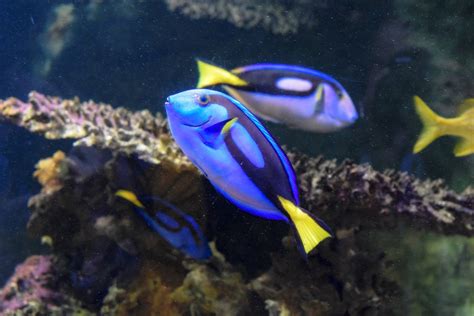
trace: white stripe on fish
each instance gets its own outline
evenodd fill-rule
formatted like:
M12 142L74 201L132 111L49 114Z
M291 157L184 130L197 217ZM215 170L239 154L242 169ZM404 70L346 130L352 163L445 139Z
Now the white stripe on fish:
M285 78L281 78L276 81L276 87L283 90L301 92L305 92L309 91L313 89L313 85L311 81L299 78L293 77L283 77Z

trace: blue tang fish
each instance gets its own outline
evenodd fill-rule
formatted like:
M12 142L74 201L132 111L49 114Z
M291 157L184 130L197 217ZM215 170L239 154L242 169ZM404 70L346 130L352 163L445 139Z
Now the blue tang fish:
M256 115L266 120L285 124L294 128L315 132L333 132L350 125L356 121L358 117L357 111L349 95L340 83L333 78L323 73L310 69L296 66L275 64L260 64L245 66L229 71L207 63L197 60L200 77L196 88L203 88L215 85L222 85L227 92L242 103Z
M300 207L295 173L287 157L271 135L251 112L236 100L220 92L203 89L196 89L183 92L169 97L165 105L171 132L176 142L193 163L197 166L219 192L241 209L254 215L272 220L282 220L290 223L295 229L300 248L307 254L323 240L331 236L328 227L321 221Z
M196 259L206 259L211 256L211 252L207 240L204 235L199 226L191 216L185 213L170 203L157 197L142 197L139 199L133 192L125 190L120 190L116 192L116 196L123 198L132 204L136 213L143 218L150 228L157 232L161 236L173 247L190 256ZM155 200L164 206L162 210L155 212L154 217L146 211Z

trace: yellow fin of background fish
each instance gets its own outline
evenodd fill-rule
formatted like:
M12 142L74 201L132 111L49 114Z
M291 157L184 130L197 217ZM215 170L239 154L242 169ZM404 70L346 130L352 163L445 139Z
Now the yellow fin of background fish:
M236 86L246 86L247 82L241 79L234 74L224 69L208 63L206 63L200 60L197 60L197 64L199 72L199 80L196 88L202 88L210 86L223 84L227 85Z
M456 157L460 157L470 155L470 154L474 154L474 134L471 139L463 138L457 143L454 149L454 153Z
M466 99L459 105L458 110L458 114L462 115L463 114L469 110L474 109L474 98L470 98Z
M424 126L420 136L413 149L413 153L418 153L425 148L436 139L441 136L439 128L439 122L443 119L432 111L420 97L415 96L413 97L415 108Z
M141 208L145 208L143 204L139 201L137 197L133 192L125 190L119 190L114 194L130 202L136 206Z
M332 235L322 227L309 215L302 210L292 202L280 196L278 196L279 201L288 214L295 227L303 245L304 250L306 254L307 254L319 244L320 242Z

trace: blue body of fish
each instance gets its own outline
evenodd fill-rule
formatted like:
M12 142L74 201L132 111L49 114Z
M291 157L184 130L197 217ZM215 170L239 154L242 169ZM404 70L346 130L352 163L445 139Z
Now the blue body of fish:
M220 193L243 210L266 219L287 221L295 226L306 254L322 240L330 236L324 224L299 207L298 191L295 174L287 157L271 135L251 112L236 100L216 91L200 89L183 92L169 97L165 105L172 135L183 151L203 173ZM300 231L307 223L310 227L308 235L315 234L313 242L306 242ZM320 225L325 227L319 232Z

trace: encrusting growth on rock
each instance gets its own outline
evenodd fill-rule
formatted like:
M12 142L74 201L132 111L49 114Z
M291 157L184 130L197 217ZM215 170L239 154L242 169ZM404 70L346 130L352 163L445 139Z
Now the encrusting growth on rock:
M44 192L52 192L57 190L61 188L63 184L58 180L61 179L61 173L67 172L64 170L65 164L63 163L66 156L63 151L57 151L51 158L43 159L38 162L36 166L36 169L33 175L38 181L42 185Z
M160 114L154 116L148 111L131 112L123 108L114 109L108 104L89 102L80 102L78 98L68 100L55 97L49 97L36 92L31 92L27 103L15 98L10 98L0 102L0 116L19 126L23 127L32 132L40 134L49 139L76 139L75 146L93 146L127 154L134 154L139 158L151 163L157 163L161 161L172 161L175 166L194 168L188 160L180 152L179 148L172 141L166 126L166 122Z

